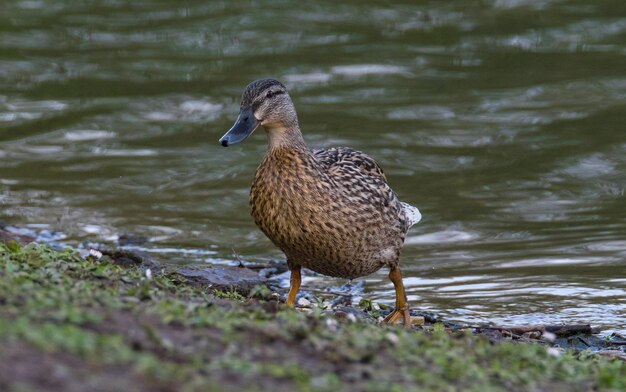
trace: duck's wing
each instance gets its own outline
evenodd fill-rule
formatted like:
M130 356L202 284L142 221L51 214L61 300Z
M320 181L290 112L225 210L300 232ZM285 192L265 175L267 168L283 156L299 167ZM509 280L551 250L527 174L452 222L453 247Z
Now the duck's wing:
M399 217L402 225L407 229L421 220L421 214L417 208L406 203L399 201L397 195L388 184L384 172L378 163L366 154L360 151L345 147L340 147L314 151L313 154L318 162L333 180L337 180L349 188L351 193L370 203L375 200L386 209L391 208Z
M387 180L382 169L376 161L363 152L347 147L340 147L321 150L315 150L313 153L318 162L333 176L338 177L348 174L353 176L356 174L361 177L369 178L375 181L382 181L386 184Z

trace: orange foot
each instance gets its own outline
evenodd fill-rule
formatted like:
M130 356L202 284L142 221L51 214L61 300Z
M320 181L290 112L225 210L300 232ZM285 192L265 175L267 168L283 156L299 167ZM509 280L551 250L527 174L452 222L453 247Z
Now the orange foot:
M392 324L399 323L399 320L402 319L403 324L406 328L411 325L411 318L408 309L401 310L395 309L383 320L383 323Z

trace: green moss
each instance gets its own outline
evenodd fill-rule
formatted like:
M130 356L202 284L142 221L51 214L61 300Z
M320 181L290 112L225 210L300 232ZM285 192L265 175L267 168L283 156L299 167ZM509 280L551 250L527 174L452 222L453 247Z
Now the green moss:
M227 299L235 301L241 301L245 300L245 297L238 292L235 288L231 288L228 290L214 290L213 293L216 297L221 298Z
M250 298L254 298L262 300L266 300L270 299L272 295L272 291L265 285L255 285L251 290L249 296Z
M528 390L623 390L626 386L626 367L623 362L568 352L556 357L540 345L507 343L495 344L464 333L451 335L439 324L427 331L407 331L401 328L358 323L340 323L316 311L306 314L282 307L267 312L263 304L243 297L234 291L208 293L171 275L157 275L149 279L137 268L124 269L106 260L82 259L70 250L54 251L42 245L0 245L0 344L34 348L35 352L57 355L59 361L77 357L88 372L102 373L100 380L120 376L120 366L146 384L138 385L136 390L151 390L170 387L182 391L207 390L212 384L219 390L296 390L305 391L378 390L402 391L421 390L453 391L459 389L481 391ZM0 381L14 389L37 390L35 380L15 378ZM271 299L266 287L252 289L252 297ZM13 366L20 365L6 360L0 351L0 362ZM371 311L377 311L369 304L363 303Z

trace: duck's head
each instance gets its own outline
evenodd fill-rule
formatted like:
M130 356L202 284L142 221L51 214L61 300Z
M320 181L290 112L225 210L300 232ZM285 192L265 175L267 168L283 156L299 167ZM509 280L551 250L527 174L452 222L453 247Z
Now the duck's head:
M234 125L218 140L224 147L244 141L260 125L266 128L269 133L280 133L293 128L298 128L297 118L294 106L285 86L277 80L271 79L261 79L250 83L245 89L242 98L239 114Z

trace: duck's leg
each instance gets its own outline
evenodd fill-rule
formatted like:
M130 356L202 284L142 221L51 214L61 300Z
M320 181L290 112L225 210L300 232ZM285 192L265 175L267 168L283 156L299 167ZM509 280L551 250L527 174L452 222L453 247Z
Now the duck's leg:
M389 274L390 279L394 285L396 293L396 302L395 309L382 321L385 323L393 324L398 322L402 317L404 326L410 326L411 320L408 305L401 274L399 267L392 267Z
M290 283L290 288L288 296L285 304L291 307L295 306L296 295L301 285L301 267L297 265L291 268Z

